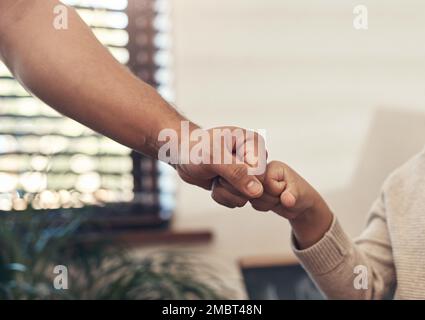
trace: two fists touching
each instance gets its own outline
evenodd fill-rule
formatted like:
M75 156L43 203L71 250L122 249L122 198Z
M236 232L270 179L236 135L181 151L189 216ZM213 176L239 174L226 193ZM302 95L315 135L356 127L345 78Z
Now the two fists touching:
M267 164L267 155L264 140L261 136L240 128L228 127L212 128L202 134L215 137L214 129L220 132L230 130L233 138L218 142L219 148L212 144L205 148L201 159L192 159L187 163L182 162L175 166L178 173L183 180L211 191L212 197L216 202L229 208L244 207L249 201L253 208L259 211L272 211L287 219L291 224L297 244L300 248L306 248L320 240L329 228L333 220L333 216L326 203L314 188L291 168L282 162L274 161ZM187 148L193 151L199 146L192 145ZM243 130L238 134L234 134L236 130ZM230 162L222 161L227 157Z
M253 207L259 211L273 211L287 219L292 220L313 208L316 202L320 200L320 196L307 182L288 166L282 162L274 161L267 164L267 153L264 138L257 133L244 129L233 127L218 127L199 132L199 135L207 135L210 143L203 151L202 159L191 158L186 162L182 159L176 167L178 174L186 182L212 191L212 197L216 202L229 208L242 207L249 201ZM198 146L194 143L186 148L193 151Z
M215 179L212 190L212 196L215 201L223 205L231 208L242 207L249 201L254 209L265 212L272 211L285 218L290 222L293 232L295 242L299 249L305 249L317 243L325 234L329 229L333 220L333 215L327 204L317 191L306 181L292 169L284 163L276 161L272 161L267 166L265 174L259 178L263 185L263 194L259 197L253 199L249 199L239 192L227 181L222 177Z
M268 164L264 175L257 177L262 182L264 193L259 197L250 199L239 192L227 181L221 177L215 180L212 189L212 196L215 201L229 208L242 207L249 201L253 208L259 211L272 211L290 220L294 219L313 208L315 203L320 197L318 194L306 181L287 165L278 161L273 161Z

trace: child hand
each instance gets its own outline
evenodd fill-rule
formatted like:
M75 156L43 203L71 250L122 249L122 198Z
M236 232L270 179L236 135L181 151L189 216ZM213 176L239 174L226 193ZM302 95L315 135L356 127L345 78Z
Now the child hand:
M253 208L259 211L273 211L290 220L297 218L300 215L311 209L314 205L316 198L320 197L316 191L301 177L287 165L281 162L273 161L268 164L266 172L264 176L259 178L264 187L264 194L259 198L249 200ZM220 178L214 182L212 192L212 197L218 202L230 208L241 207L245 205L248 200L225 180Z
M273 211L289 220L294 220L312 209L317 201L322 199L314 188L292 169L284 163L277 161L273 161L268 164L263 181L262 181L265 191L262 197L250 201L252 205L256 210L263 211Z
M274 161L268 164L265 175L258 179L263 183L264 189L263 195L259 198L249 200L254 208L259 211L272 211L289 220L299 248L303 249L308 247L320 240L329 228L333 219L333 215L326 203L314 188L291 168L282 162ZM212 197L218 202L226 206L231 208L244 206L248 200L240 193L236 190L223 178L219 178L214 181L212 192Z

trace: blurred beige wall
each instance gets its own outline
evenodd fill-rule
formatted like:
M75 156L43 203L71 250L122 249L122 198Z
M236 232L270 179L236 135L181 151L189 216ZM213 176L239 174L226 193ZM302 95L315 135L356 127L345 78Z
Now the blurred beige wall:
M399 0L380 1L296 0L172 0L172 12L176 105L189 117L205 127L230 124L245 127L266 129L270 158L284 161L291 165L325 195L342 189L352 181L354 171L362 157L361 152L374 111L379 107L422 111L425 107L425 2L418 0L403 1ZM177 227L210 227L217 235L211 250L225 259L257 254L272 255L289 253L289 230L286 221L270 213L257 213L249 207L231 210L216 205L205 191L181 183L178 198L178 214L176 222ZM369 30L361 31L353 29L353 7L359 4L365 4L369 10ZM351 235L357 234L363 225L366 211L346 218L343 223Z

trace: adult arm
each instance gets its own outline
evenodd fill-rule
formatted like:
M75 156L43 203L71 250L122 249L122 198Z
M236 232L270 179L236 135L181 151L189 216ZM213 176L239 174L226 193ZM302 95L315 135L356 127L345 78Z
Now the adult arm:
M72 8L68 8L69 29L65 30L56 30L53 25L54 16L54 7L60 3L54 0L0 0L0 53L6 65L27 90L63 114L109 137L150 156L156 157L158 132L163 128L179 129L180 121L185 119L165 102L154 89L131 74L127 68L118 63L95 37L89 28Z
M187 120L165 101L161 97L154 88L133 76L129 70L117 62L95 37L89 28L72 8L68 8L68 30L56 30L53 25L54 9L61 2L54 0L0 0L0 57L23 86L33 94L63 114L131 148L156 158L161 144L157 138L162 129L172 129L179 133L181 121ZM247 164L215 165L188 165L177 167L179 173L185 181L209 189L215 176L222 176L248 197L254 197L262 195L262 187L256 177L247 175ZM190 123L191 130L197 128L196 124Z

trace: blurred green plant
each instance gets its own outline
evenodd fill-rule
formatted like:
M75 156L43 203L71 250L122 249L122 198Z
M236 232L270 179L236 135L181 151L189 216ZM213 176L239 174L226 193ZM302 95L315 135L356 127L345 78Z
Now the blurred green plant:
M81 240L81 231L85 220L83 215L72 213L57 219L48 214L36 213L2 213L0 217L0 299L201 299L227 299L232 292L214 275L214 271L198 257L192 254L181 252L165 252L148 254L138 259L121 248L104 242L88 243ZM69 288L65 290L56 290L53 285L55 276L53 270L56 265L63 265L67 267Z

